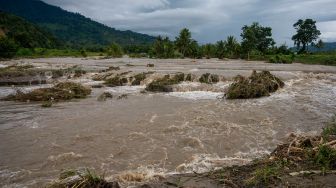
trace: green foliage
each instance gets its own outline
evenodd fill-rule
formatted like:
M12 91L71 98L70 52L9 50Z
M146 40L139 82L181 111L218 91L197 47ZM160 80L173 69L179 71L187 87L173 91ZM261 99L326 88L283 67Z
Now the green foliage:
M211 44L207 44L203 46L202 47L203 56L208 59L212 58L216 56L215 53L216 55L216 46Z
M335 114L332 118L332 120L323 128L322 135L325 140L327 140L328 137L332 135L336 136L336 116Z
M235 82L230 85L226 93L226 98L229 99L240 99L257 98L271 95L269 94L276 91L280 88L284 86L284 81L283 83L280 79L273 75L268 71L263 71L259 73L255 71L253 71L252 75L247 78L240 76L235 77Z
M222 59L224 58L227 50L226 47L226 42L225 42L221 40L222 41L218 41L216 45L216 54L217 58Z
M31 23L30 23L23 19L14 15L9 14L0 12L0 31L4 32L5 36L14 41L19 46L22 48L53 48L60 47L61 43L50 33ZM19 4L16 6L20 6Z
M111 57L115 58L119 58L123 56L123 51L121 47L116 43L112 43L107 49L106 51L108 56Z
M263 53L265 53L267 49L275 44L274 40L272 38L272 29L273 28L260 26L259 23L255 22L250 26L245 25L242 29L242 35L241 33L242 41L242 46L243 50L247 53L249 59L250 52L253 50L257 50Z
M272 56L269 60L270 63L281 64L291 64L293 62L293 58L295 57L291 56L277 55L276 56Z
M264 167L256 170L254 173L254 177L252 179L248 180L247 184L250 185L255 185L253 186L260 185L266 185L272 182L278 178L280 168L277 166L268 165Z
M240 45L234 36L228 36L225 42L225 47L227 51L228 57L231 58L235 58L239 57L240 49Z
M152 49L152 55L157 58L172 58L176 57L175 53L174 46L173 42L170 41L168 37L163 38L160 36L159 36L154 43Z
M16 44L13 40L6 37L0 37L0 59L3 58L10 58L14 57L17 52L18 48Z
M324 171L328 170L333 167L334 169L336 166L336 150L332 148L329 146L325 145L321 145L319 148L317 153L316 154L314 159L316 164L322 167L323 172Z
M333 53L329 54L303 54L295 56L295 61L299 63L310 64L318 64L329 65L336 66L336 53Z
M181 53L183 57L187 57L190 56L191 52L191 47L193 40L191 37L191 32L186 28L185 28L181 30L179 35L180 36L176 37L175 44L177 50Z
M317 29L316 25L316 21L315 21L311 19L307 19L305 20L299 19L293 26L296 30L297 33L292 37L292 41L293 40L295 45L299 48L301 47L300 52L306 52L308 49L308 44L314 44L314 40L315 42L321 34L321 32ZM302 48L301 46L302 44Z
M42 1L30 0L2 0L1 3L0 10L20 16L50 32L63 41L70 47L79 49L85 47L86 49L103 47L114 42L123 45L136 45L151 44L155 38L151 36L130 31L120 31L101 24L83 16L78 13L72 13L55 6L49 5Z

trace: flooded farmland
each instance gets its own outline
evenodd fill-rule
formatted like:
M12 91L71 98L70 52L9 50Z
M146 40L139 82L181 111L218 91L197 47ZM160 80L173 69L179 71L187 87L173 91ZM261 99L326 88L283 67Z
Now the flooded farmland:
M63 69L76 65L87 71L87 74L70 80L89 86L101 83L92 79L95 74L112 66L120 66L119 72L137 73L152 72L152 75L138 86L126 86L94 88L92 94L86 99L57 103L51 108L42 108L39 103L24 103L0 101L0 186L17 187L40 187L56 178L63 169L90 168L110 179L129 173L142 173L145 181L154 177L168 174L209 171L218 167L245 164L256 158L269 153L291 133L318 134L336 110L336 67L297 64L281 65L235 60L220 61L216 60L194 60L188 59L176 60L132 59L125 58L112 59L50 58L52 59L26 59L1 63L5 65L28 63L40 68ZM253 71L269 70L285 82L285 86L270 96L257 99L237 100L227 100L223 98L225 89L232 83L232 78L238 74L248 76ZM220 81L215 84L206 84L193 81L183 82L174 86L173 92L165 93L142 92L152 78L161 74L172 74L177 72L190 73L196 77L208 72L220 76ZM47 84L31 86L0 87L0 96L3 97L16 91L16 89L29 90L40 87L51 87L53 81ZM113 94L113 99L102 101L96 100L104 91ZM155 67L146 67L150 62Z

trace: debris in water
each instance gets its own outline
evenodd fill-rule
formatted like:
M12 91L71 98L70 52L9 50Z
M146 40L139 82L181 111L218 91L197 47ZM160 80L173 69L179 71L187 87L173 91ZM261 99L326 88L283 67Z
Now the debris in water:
M227 99L240 99L257 98L271 95L269 94L276 91L280 88L284 87L284 82L280 80L280 79L273 75L268 71L263 71L259 73L255 72L254 70L252 74L250 77L246 78L242 76L238 76L235 78L235 82L230 85L225 95Z

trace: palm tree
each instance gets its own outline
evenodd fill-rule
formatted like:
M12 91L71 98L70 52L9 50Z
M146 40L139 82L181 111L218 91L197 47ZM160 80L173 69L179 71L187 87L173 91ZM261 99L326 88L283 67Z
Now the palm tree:
M181 30L179 36L177 37L176 38L175 44L177 49L183 56L184 57L188 55L189 48L191 47L192 40L191 36L191 32L186 28L185 28Z

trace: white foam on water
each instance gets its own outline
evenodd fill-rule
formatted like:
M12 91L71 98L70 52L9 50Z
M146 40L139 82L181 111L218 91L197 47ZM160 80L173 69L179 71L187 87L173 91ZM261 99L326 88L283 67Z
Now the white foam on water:
M7 65L0 64L0 68L4 68L9 66Z
M215 154L198 154L193 156L193 160L189 162L185 163L182 164L176 167L176 172L179 173L194 173L192 172L202 173L206 172L220 168L227 166L240 165L244 165L252 161L250 160L252 159L237 157L226 157L222 158Z
M44 85L27 86L20 86L16 87L18 86L10 87L0 87L0 98L3 97L5 97L12 94L15 94L17 90L19 90L25 93L29 92L36 89L45 88L49 88L53 86L52 84L42 84Z
M107 89L106 92L117 93L127 94L140 93L144 88L145 90L145 86L117 86L119 87L115 87Z
M223 93L218 92L204 91L190 91L186 92L173 92L166 94L167 96L183 98L194 100L216 100L224 95L223 94Z

